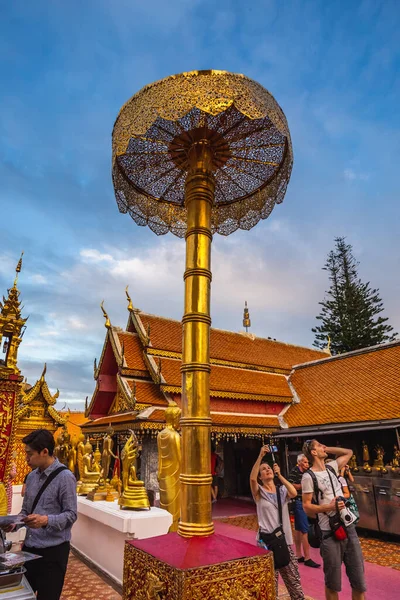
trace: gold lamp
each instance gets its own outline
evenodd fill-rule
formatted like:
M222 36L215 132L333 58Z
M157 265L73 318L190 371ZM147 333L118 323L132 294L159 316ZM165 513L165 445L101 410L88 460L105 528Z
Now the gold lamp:
M210 431L211 424L209 390L210 359L209 354L211 260L211 242L214 233L228 235L239 229L248 230L270 214L275 204L283 201L293 163L292 145L285 115L271 94L258 83L242 75L221 71L208 70L189 72L171 76L144 87L123 106L114 125L112 167L113 180L118 207L121 212L128 212L138 225L147 226L158 235L170 232L186 240L185 298L183 319L182 384L182 419L181 518L178 531L184 537L211 535L214 530L211 516Z

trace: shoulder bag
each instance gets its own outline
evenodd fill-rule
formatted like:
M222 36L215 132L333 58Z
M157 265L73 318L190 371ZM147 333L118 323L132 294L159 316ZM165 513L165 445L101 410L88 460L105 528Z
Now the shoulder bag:
M277 486L276 493L277 497L279 520L280 525L271 533L266 533L259 530L259 536L269 550L273 552L274 564L275 569L280 569L287 566L290 562L291 558L283 529L282 508L282 503L280 489L281 491L281 486Z

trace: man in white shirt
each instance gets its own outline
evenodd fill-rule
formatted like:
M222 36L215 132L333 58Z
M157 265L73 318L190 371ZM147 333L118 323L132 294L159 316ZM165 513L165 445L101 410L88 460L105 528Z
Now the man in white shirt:
M346 527L347 538L339 541L332 535L328 517L335 515L337 498L343 496L342 488L338 478L339 470L347 464L353 454L352 450L335 447L327 447L314 439L307 440L303 446L303 452L309 461L310 467L316 478L318 487L318 498L314 494L314 484L312 476L307 471L302 478L302 490L303 508L309 517L317 518L322 532L322 538L320 551L324 566L326 600L338 600L341 589L341 564L344 563L346 567L346 572L352 588L352 600L364 600L366 591L364 571L364 563L360 543L353 523ZM337 459L327 462L331 469L327 468L325 462L329 454L335 455ZM338 501L337 507L341 511L345 506L343 501Z

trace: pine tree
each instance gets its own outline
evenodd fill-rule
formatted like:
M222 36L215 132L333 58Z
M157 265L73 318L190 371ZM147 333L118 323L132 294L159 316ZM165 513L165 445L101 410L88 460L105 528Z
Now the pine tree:
M353 256L351 244L346 244L344 237L337 237L335 241L335 247L328 255L327 261L323 269L328 271L331 284L324 301L319 303L322 307L320 314L315 318L322 323L311 330L315 333L314 346L322 349L326 347L329 340L331 353L337 354L376 345L394 340L398 334L393 332L392 326L387 323L388 318L379 316L384 310L378 289L371 289L370 283L363 283L358 276L358 268L359 264Z

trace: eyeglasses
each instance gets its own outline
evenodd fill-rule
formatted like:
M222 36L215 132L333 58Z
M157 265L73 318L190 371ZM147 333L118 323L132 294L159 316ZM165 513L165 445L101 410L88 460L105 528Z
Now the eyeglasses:
M312 443L314 442L314 439L310 439L305 441L305 445L307 446L308 450L311 450Z

